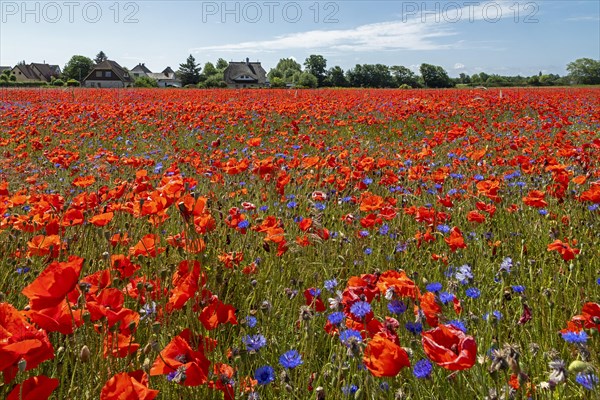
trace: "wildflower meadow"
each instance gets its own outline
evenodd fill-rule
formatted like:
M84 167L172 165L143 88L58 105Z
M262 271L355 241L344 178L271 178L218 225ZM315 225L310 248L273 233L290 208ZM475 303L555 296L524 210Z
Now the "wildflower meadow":
M600 88L564 88L420 90L298 90L70 89L3 89L0 94L0 398L12 400L85 399L600 399Z

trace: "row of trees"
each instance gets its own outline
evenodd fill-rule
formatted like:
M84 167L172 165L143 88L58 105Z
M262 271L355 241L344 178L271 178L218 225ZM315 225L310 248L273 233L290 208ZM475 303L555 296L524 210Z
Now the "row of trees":
M541 86L583 84L600 84L600 61L587 58L582 58L568 64L567 68L569 75L562 77L555 74L544 74L540 73L531 77L491 75L483 72L469 76L462 72L458 78L450 78L447 72L443 67L424 63L419 67L420 76L405 66L389 66L381 64L358 64L354 67L345 71L338 65L327 70L327 60L322 55L310 55L304 62L304 71L300 64L293 59L289 58L281 59L275 68L269 72L268 76L272 87L282 87L290 84L303 87L372 87L377 88L400 87L418 88L422 87L437 88L447 88L459 85L486 86Z

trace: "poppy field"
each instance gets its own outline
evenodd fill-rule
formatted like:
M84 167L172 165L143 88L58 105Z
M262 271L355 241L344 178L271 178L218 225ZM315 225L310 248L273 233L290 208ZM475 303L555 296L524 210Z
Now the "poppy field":
M599 389L600 307L600 94L599 88L482 90L98 90L92 89L2 90L0 98L0 398L16 399L458 399L597 398Z

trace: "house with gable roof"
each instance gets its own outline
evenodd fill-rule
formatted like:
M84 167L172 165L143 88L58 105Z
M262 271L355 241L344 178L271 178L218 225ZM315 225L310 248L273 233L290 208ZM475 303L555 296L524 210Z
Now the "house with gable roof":
M153 79L157 81L158 87L182 87L181 81L177 77L175 72L168 66L160 73L155 73L151 72L149 68L146 67L144 63L140 63L130 71L134 79L145 76Z
M44 63L33 63L29 64L19 64L12 69L12 74L14 74L17 82L42 81L47 82L51 82L53 78L58 79L61 73L60 67L57 65L52 65Z
M246 58L246 61L238 62L230 62L228 66L224 71L224 80L229 88L249 88L264 87L268 86L267 74L260 62L250 62L249 58Z
M105 88L121 88L133 86L133 80L128 72L116 62L111 60L106 60L94 66L89 74L85 78L82 85L86 87Z

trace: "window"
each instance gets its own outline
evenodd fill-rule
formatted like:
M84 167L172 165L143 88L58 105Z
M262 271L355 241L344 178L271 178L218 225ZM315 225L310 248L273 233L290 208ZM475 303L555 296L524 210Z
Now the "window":
M96 77L102 77L102 71L96 71Z
M105 77L109 78L112 77L112 72L110 71L106 71L105 73Z

